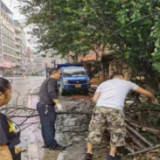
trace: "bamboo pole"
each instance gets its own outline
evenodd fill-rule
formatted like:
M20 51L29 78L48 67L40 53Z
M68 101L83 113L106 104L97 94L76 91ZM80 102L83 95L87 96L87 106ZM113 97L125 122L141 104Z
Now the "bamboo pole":
M127 124L126 126L129 131L130 131L135 135L142 141L150 147L154 146L151 144L153 143L151 143L148 141L136 131L131 127Z
M129 153L126 157L132 156L136 156L140 154L143 154L150 151L155 149L160 148L160 144L155 146L154 146L143 150L132 153Z

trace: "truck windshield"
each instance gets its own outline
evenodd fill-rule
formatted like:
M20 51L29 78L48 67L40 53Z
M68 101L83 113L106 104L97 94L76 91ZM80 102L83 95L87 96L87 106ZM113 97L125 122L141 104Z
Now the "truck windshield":
M79 67L71 68L67 67L69 68L65 68L63 71L63 76L66 77L87 77L87 74L84 68L83 67Z

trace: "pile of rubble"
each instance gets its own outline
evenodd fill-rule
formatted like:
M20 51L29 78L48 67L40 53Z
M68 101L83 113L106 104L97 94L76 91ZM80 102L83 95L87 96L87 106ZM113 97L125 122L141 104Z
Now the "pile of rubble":
M88 131L88 125L90 121L92 112L94 105L91 101L86 100L82 99L77 99L77 98L73 100L67 98L64 100L63 98L62 103L65 108L63 113L58 115L57 122L57 131L60 132L61 132L68 136L68 139L73 142L81 142L81 141L86 139Z
M126 141L127 143L126 148L131 152L126 156L131 157L135 157L135 160L140 160L138 159L145 160L154 160L156 157L156 160L160 160L160 154L159 150L160 146L160 110L156 106L152 107L145 106L139 105L136 104L136 106L134 105L128 109L125 110L126 119L127 133Z

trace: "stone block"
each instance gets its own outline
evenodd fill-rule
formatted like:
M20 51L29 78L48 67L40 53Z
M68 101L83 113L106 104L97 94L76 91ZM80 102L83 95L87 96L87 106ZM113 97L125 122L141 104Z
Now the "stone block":
M66 127L76 126L76 124L77 118L69 118L65 120L64 119L63 126Z

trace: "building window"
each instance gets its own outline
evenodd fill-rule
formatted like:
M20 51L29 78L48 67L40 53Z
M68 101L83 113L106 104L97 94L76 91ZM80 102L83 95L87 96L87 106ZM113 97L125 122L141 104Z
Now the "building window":
M10 48L6 46L3 46L3 50L5 53L14 54L15 54L15 50Z

